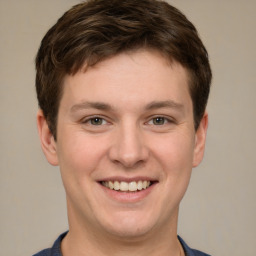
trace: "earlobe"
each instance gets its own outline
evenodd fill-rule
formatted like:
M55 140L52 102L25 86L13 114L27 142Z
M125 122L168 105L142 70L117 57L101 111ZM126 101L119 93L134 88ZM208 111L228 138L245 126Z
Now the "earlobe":
M194 155L193 162L193 167L195 167L199 165L203 158L204 154L206 138L207 131L208 125L208 114L209 113L205 112L203 117L196 132L195 139Z
M58 165L57 148L56 142L50 130L47 122L42 111L43 110L39 110L37 114L37 126L41 144L42 149L47 159L50 164L55 166Z

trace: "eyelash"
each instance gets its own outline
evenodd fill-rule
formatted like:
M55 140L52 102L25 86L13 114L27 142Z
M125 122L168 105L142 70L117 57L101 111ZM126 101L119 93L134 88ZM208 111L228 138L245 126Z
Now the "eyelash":
M82 120L83 125L84 124L88 124L92 126L97 126L106 125L108 123L105 118L98 116L92 116L94 117L90 117ZM104 123L102 124L103 123L97 124L92 124L92 121L95 121L96 119L100 120L100 121Z
M162 126L168 124L173 123L175 122L171 119L163 116L154 116L156 117L152 117L147 123L147 124L157 126ZM163 121L163 123L159 124L154 123L155 120L156 122L158 118L158 121Z
M165 125L169 123L174 123L174 121L172 119L164 117L165 116L157 116L153 117L145 124L157 126L161 126ZM88 124L94 126L99 126L106 125L108 122L106 119L100 116L95 116L82 120L83 125L84 124ZM94 121L98 122L96 120L100 121L99 124L93 124L92 122ZM158 124L153 121L163 121L163 123L160 123Z

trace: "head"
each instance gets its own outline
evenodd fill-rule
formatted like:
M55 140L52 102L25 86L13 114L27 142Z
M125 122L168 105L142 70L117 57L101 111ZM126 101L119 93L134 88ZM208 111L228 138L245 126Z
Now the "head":
M205 111L211 82L211 70L209 64L207 51L202 43L194 26L180 11L164 2L155 0L89 0L75 6L65 13L47 33L43 39L36 58L36 87L39 106L42 110L54 139L57 140L57 120L60 101L62 97L64 79L68 75L74 75L81 70L85 72L89 67L121 53L132 52L141 49L157 51L171 63L178 62L187 70L189 91L193 105L194 127L197 129Z
M205 108L208 97L211 75L206 51L193 25L176 9L161 1L149 0L90 0L74 7L63 15L44 37L36 59L37 71L36 83L40 109L37 118L42 148L48 161L53 165L59 165L66 194L70 231L79 230L87 235L94 234L98 240L112 238L111 242L138 238L137 242L150 237L157 245L172 236L177 239L176 233L179 204L188 186L192 168L198 165L203 157L207 124L207 114Z

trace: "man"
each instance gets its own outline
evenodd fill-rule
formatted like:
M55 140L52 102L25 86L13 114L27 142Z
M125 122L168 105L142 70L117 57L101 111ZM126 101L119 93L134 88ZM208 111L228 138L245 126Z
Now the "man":
M65 13L47 33L42 41L36 60L36 87L40 110L38 111L37 122L43 152L51 165L59 165L66 194L69 225L69 231L59 237L51 249L44 250L35 255L71 256L114 255L156 256L208 255L198 251L190 249L181 238L177 236L177 227L179 204L188 186L192 168L198 165L203 157L208 120L208 116L205 111L210 87L211 75L207 52L198 36L196 29L178 10L162 1L148 0L90 0L75 6Z

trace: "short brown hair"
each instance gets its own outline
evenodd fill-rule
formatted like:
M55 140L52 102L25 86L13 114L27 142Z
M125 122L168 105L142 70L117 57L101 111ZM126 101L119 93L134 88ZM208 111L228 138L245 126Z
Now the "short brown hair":
M89 0L70 8L46 34L43 39L36 58L36 87L39 106L42 110L54 137L56 140L56 127L59 104L62 94L62 85L65 74L74 75L85 66L92 66L105 59L123 52L144 48L157 50L171 61L177 61L188 70L190 80L189 85L190 93L193 103L195 129L197 129L205 110L208 98L212 76L207 52L199 37L195 27L179 10L163 1L155 0Z

